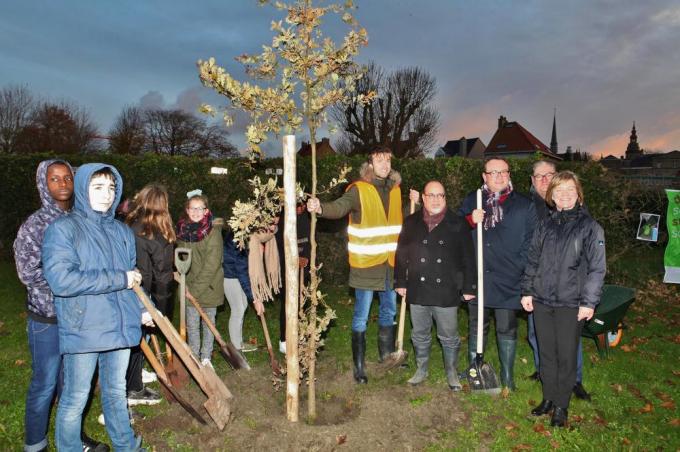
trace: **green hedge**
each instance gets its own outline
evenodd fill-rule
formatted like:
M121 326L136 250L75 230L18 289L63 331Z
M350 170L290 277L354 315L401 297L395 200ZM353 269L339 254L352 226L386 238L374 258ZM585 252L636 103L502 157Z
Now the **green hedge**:
M99 155L71 155L66 158L75 166L94 161L104 162L117 166L124 178L124 194L128 198L149 182L163 183L169 190L173 218L177 219L182 210L186 192L195 188L201 188L210 200L211 207L217 216L230 216L231 206L236 199L247 199L250 195L250 187L247 180L259 174L264 179L266 168L282 168L282 159L270 159L252 166L244 159L230 159L216 160L182 157L168 157L150 154L142 156ZM608 239L608 253L629 245L634 239L640 210L662 213L664 207L663 196L645 191L609 174L597 163L569 163L559 163L558 169L571 169L581 176L584 185L586 202L591 213L604 226ZM54 156L43 155L0 156L0 202L4 211L0 221L0 256L7 258L11 256L11 247L19 226L40 204L35 184L35 169L40 161ZM466 194L479 187L482 162L478 160L451 158L452 159L395 160L392 165L402 174L404 198L408 193L408 188L421 189L426 182L433 179L441 180L446 187L449 207L456 208ZM321 258L324 263L323 277L328 281L343 283L348 272L343 240L345 219L337 222L321 221L319 226L321 234L319 238ZM322 186L338 175L339 168L345 164L352 166L351 181L358 176L358 169L364 159L360 157L333 156L319 160L318 177ZM529 191L532 159L510 159L514 188L525 193ZM309 157L298 160L298 178L308 190L311 180L311 167ZM228 175L212 175L209 170L213 166L228 167ZM338 187L321 198L331 199L340 195L344 187Z

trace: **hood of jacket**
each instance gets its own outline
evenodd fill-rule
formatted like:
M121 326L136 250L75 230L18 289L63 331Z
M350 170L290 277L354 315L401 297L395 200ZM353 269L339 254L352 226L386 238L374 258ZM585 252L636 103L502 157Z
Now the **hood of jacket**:
M110 165L102 163L88 163L79 167L76 173L74 181L74 193L75 199L74 210L81 212L85 216L89 218L97 218L102 217L107 220L113 220L115 217L115 211L121 200L123 191L123 180L120 174L116 168ZM114 202L108 210L103 213L94 211L91 206L89 196L89 185L92 175L96 172L106 168L110 169L114 176L116 187Z
M73 174L72 166L66 161L58 159L49 159L39 163L36 172L36 184L41 202L41 208L36 211L23 223L18 232L14 245L15 262L19 278L27 289L27 308L30 316L39 321L53 323L56 315L52 293L43 275L41 262L42 256L42 244L45 231L54 220L67 213L61 209L49 192L47 184L47 169L53 164L58 163L67 166Z
M53 214L56 217L62 215L64 212L58 205L49 192L47 184L47 171L50 166L56 163L62 164L68 167L73 175L73 169L69 163L60 159L51 159L40 162L36 171L36 183L41 202L41 210L45 213Z
M375 176L372 165L368 162L364 162L359 169L359 173L361 180L371 183L374 183L375 179L381 180ZM400 173L393 169L391 169L388 175L387 179L393 183L392 185L399 185L402 180Z

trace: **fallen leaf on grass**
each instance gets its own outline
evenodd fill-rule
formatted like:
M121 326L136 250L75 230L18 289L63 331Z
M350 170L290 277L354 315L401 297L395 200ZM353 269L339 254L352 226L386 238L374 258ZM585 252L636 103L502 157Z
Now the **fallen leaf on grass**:
M579 415L574 415L570 417L570 421L572 422L579 423L583 421L583 417Z
M532 446L528 444L520 443L522 444L515 445L512 449L513 452L524 450L532 450Z
M609 422L600 416L596 416L593 418L593 422L598 425L605 426L607 426Z
M248 343L258 346L258 342L257 337L253 337L255 336L248 338Z
M533 429L536 433L540 433L547 437L551 436L551 431L547 430L543 423L536 423L538 424L534 424Z
M636 346L635 345L631 346L625 344L621 346L620 347L620 348L622 351L627 353L632 352L636 350Z
M675 403L672 401L665 401L667 402L663 402L660 406L666 409L673 410L675 409Z
M336 442L339 446L340 445L345 443L347 439L347 435L345 434L341 434L343 435L337 435L336 438Z
M18 359L13 363L17 366L22 366L26 364L26 361L21 359Z
M527 364L528 362L526 358L523 357L520 359L523 364Z
M505 425L505 429L506 431L510 431L519 427L518 426L516 423L509 422L511 423L509 423Z
M669 424L676 427L680 426L680 418L674 418L669 421Z
M555 441L556 440L551 440L550 442L551 446L555 449L559 449L560 447L560 446L559 442Z
M650 403L646 403L644 407L639 410L640 413L644 414L649 413L653 411L653 405Z
M624 387L620 384L611 384L610 387L615 391L618 393L622 392L623 388Z
M645 337L633 337L631 342L632 342L633 345L641 345L646 344L649 340L649 338Z
M680 370L678 371L674 370L673 372L672 370L673 375L677 377L680 377Z
M663 392L659 391L655 391L654 394L657 397L661 400L664 401L672 401L672 398L667 394Z
M591 353L590 358L591 363L596 364L600 362L600 360L598 356L594 354L592 354Z
M510 393L510 391L508 387L503 387L503 388L500 395L503 399L507 399L509 397Z
M630 445L631 443L631 442L628 438L624 437L622 440L623 445Z
M680 344L680 334L677 335L672 339L674 343L679 344Z

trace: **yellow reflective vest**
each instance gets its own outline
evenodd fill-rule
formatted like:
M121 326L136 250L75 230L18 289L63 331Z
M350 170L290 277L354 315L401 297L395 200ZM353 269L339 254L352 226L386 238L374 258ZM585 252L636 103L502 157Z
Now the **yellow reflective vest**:
M402 215L401 194L399 186L395 186L390 190L388 210L386 215L379 193L372 183L357 181L349 186L348 190L354 185L358 189L361 206L361 223L353 223L350 215L348 230L348 250L350 266L356 268L367 268L382 264L387 260L391 267L394 267L398 236L401 230L403 219Z

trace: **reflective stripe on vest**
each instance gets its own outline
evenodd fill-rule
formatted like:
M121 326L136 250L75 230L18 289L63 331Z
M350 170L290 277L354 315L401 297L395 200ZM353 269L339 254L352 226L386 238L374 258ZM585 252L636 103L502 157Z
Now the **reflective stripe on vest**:
M351 215L348 230L348 249L350 266L356 268L368 268L387 262L393 267L397 241L403 219L401 209L401 192L399 186L395 186L390 190L388 211L386 215L382 201L375 186L367 182L359 181L349 186L356 186L359 192L361 207L361 223L352 223Z

